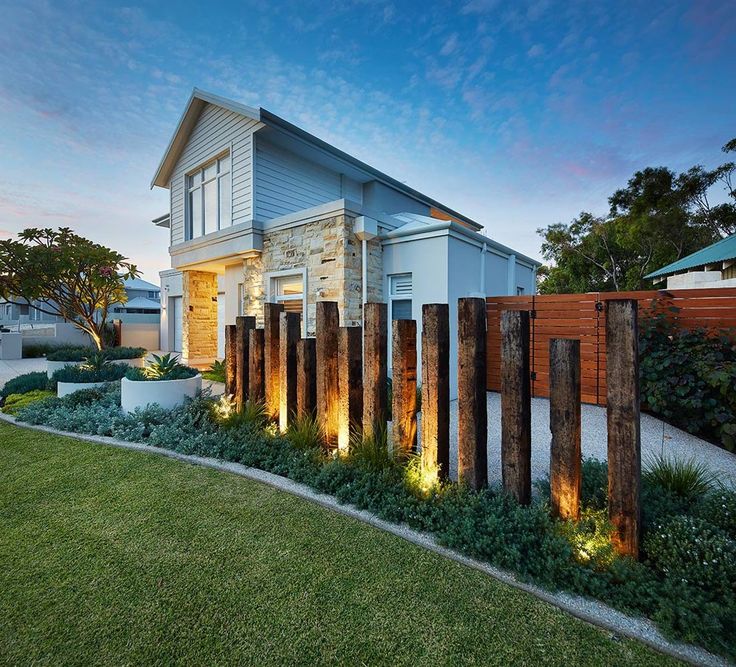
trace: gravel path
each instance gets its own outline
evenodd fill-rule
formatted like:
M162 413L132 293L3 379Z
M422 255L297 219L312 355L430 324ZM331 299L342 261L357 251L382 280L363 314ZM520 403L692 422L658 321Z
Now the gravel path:
M679 458L695 458L717 473L721 481L731 487L736 489L736 455L685 432L649 415L642 414L641 423L642 462L644 467L652 455L664 453ZM548 474L550 441L549 422L549 400L535 397L532 401L532 479L542 478ZM607 429L605 408L591 405L582 405L582 448L583 458L607 459ZM488 415L488 474L490 483L501 482L500 461L501 418L500 393L487 393ZM451 403L451 477L456 478L457 466L457 401Z

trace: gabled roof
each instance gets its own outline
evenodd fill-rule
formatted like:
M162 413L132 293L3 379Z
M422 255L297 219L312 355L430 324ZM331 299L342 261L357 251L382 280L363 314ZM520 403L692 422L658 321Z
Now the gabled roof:
M136 297L123 304L123 307L128 308L143 309L160 310L160 303L156 301L143 297Z
M127 289L139 290L156 291L160 291L160 286L155 285L140 278L131 278L124 280L124 288Z
M707 265L721 262L736 259L736 233L700 250L674 262L644 277L648 278L652 278L664 276Z
M431 207L437 208L477 230L483 229L482 225L437 201L324 141L282 118L263 108L256 109L199 89L195 87L192 93L152 181L151 186L167 187L173 170L202 111L208 103L219 106L257 121L284 134L300 140L310 145L367 175L369 179L381 182Z
M169 181L172 172L200 115L206 104L211 103L260 122L260 111L253 108L199 89L194 88L181 117L165 151L162 159L151 183L151 189L155 186L166 187Z

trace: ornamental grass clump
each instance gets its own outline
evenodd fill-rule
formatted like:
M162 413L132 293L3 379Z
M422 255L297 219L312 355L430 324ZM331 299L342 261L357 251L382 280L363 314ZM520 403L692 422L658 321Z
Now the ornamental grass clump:
M665 455L655 455L645 462L643 477L646 482L674 495L688 503L693 502L714 488L717 483L717 477L706 464L697 461L693 458L686 459Z

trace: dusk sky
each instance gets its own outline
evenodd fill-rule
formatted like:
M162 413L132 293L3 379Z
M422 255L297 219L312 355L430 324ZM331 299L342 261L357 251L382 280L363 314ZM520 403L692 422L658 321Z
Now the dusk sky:
M539 258L538 227L568 221L582 210L605 213L608 196L641 167L663 165L680 170L698 163L710 166L726 161L720 146L736 136L736 5L733 0L693 2L502 2L495 0L408 3L395 1L295 2L60 3L0 0L0 235L8 236L28 226L64 226L121 251L139 265L147 279L158 282L157 271L169 267L167 231L153 226L149 220L168 211L168 191L148 187L193 86L273 112L485 225L489 237Z

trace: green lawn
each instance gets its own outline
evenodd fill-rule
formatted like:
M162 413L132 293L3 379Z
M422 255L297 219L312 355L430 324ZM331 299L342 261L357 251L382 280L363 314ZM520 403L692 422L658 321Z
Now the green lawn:
M0 664L138 664L142 663L339 664L664 664L669 661L634 641L612 639L605 633L495 580L351 519L249 480L151 455L109 448L0 424Z

